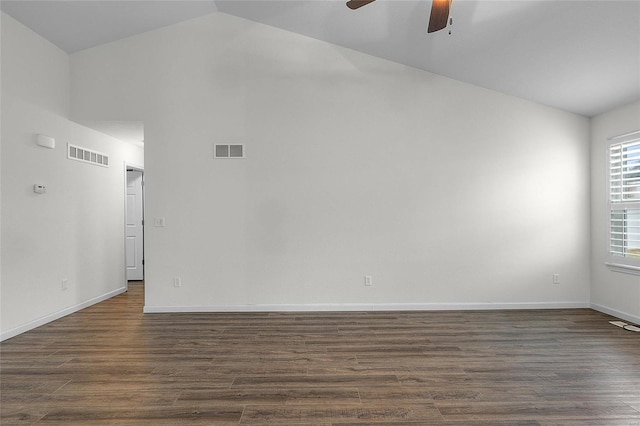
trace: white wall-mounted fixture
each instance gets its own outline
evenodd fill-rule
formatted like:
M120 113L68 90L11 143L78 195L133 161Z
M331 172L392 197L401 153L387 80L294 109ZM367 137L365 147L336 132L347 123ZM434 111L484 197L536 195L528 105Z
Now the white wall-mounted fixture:
M52 137L41 134L37 134L37 143L38 145L46 148L53 149L55 148L55 139Z
M67 158L71 160L81 161L104 167L109 167L109 156L106 154L85 148L70 144L68 143Z
M215 144L214 149L214 158L245 158L245 146L242 144Z
M46 189L45 185L39 184L34 184L33 189L35 194L42 194L46 193Z

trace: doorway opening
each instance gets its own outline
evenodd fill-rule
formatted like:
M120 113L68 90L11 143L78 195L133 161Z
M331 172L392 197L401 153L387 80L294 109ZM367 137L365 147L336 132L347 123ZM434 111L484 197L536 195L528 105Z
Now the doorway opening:
M130 282L143 282L144 278L144 172L142 168L126 165L125 225L125 268L127 288Z

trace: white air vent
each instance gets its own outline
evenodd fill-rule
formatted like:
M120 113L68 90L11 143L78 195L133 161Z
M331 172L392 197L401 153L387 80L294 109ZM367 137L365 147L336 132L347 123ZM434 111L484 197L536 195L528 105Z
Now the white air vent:
M245 146L241 144L216 144L214 148L214 158L245 158Z
M108 155L84 148L69 144L68 145L68 159L85 162L104 167L109 167L109 159Z

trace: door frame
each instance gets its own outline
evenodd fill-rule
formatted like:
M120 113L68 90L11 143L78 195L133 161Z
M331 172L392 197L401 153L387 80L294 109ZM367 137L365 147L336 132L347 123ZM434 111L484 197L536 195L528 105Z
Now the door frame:
M128 291L127 262L127 251L126 247L127 227L127 173L129 170L142 172L142 205L143 213L142 234L143 254L145 251L145 222L144 218L145 214L145 199L144 176L144 167L137 164L131 163L125 161L123 171L124 182L123 187L123 201L124 199L123 208L124 206L123 215L124 220L123 223L123 229L124 233L123 237L124 253L124 266L123 270L124 276L124 283L125 291ZM145 268L144 255L143 256L143 278L144 276Z

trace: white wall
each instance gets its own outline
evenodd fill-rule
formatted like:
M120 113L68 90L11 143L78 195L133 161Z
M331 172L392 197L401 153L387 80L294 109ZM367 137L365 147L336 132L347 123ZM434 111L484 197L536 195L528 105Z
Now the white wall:
M70 79L69 56L2 12L2 89L1 110L2 118L1 209L1 338L5 339L125 290L124 265L124 160L143 165L143 154L141 149L79 125L68 120ZM67 142L110 154L110 168L104 168L66 159ZM55 150L37 146L35 139L39 132L56 138ZM35 183L46 185L47 193L38 195L32 191ZM68 279L68 290L62 290L62 279Z
M144 120L145 128L147 224L155 217L166 217L166 227L146 228L146 310L344 309L589 306L589 123L588 119L400 65L297 35L219 13L72 54L72 116L79 120ZM247 160L213 160L213 143L246 143ZM373 287L364 287L363 275L373 275ZM181 276L183 285L175 289L172 277ZM561 284L552 284L553 273L560 273Z
M640 323L640 276L611 271L606 265L608 247L607 236L608 222L607 199L607 152L608 138L620 135L640 129L640 101L592 118L591 137L592 201L591 205L592 217L592 256L591 269L592 273L591 292L591 301L594 308L621 318Z

